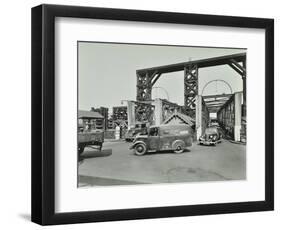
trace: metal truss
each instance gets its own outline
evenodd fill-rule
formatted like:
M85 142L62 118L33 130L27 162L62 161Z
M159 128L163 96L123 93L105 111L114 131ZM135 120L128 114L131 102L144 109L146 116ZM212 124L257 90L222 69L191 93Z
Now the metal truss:
M242 77L243 83L243 104L246 105L246 53L236 54L223 56L191 61L149 68L137 70L136 72L137 76L137 101L149 101L153 98L151 98L152 87L161 76L162 74L175 72L184 70L184 105L185 109L184 113L192 117L195 117L196 97L198 94L198 69L203 68L215 66L225 65L229 65L233 69Z
M119 120L126 120L128 119L127 110L127 106L115 106L117 107L113 107L113 112L112 117L114 121Z
M242 77L243 83L243 97L244 103L242 104L246 105L246 55L240 62L235 60L236 59L230 59L228 65L234 70Z
M142 123L147 122L152 123L153 119L155 106L150 104L151 103L135 102L135 116L136 122L140 122Z
M152 71L140 72L137 71L137 101L149 101L151 100L152 92L152 88L153 86L160 77L162 75L156 71Z
M168 117L176 111L178 112L182 112L182 107L179 105L166 100L162 100L162 117L163 121L167 119Z
M197 65L189 65L184 68L184 104L186 112L189 116L194 117L195 115L196 99L196 95L198 95L198 69Z
M214 113L218 112L220 108L222 108L227 102L233 94L224 94L220 95L215 95L203 96L203 100L204 102L206 107L208 108L209 112Z

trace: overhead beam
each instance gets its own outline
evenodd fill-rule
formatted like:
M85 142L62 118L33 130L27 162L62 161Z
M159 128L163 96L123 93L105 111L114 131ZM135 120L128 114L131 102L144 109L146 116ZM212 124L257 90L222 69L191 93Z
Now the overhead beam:
M224 65L229 64L230 60L235 60L237 63L245 61L246 57L246 53L240 53L238 54L228 55L210 58L205 59L195 60L187 62L178 63L176 64L166 65L155 67L137 70L137 72L142 73L150 72L152 73L155 71L162 74L165 73L169 73L179 71L183 71L186 66L195 65L199 68L211 67L213 66Z
M157 73L155 78L152 80L151 85L153 86L160 77L161 75L161 73ZM153 77L154 77L154 76L153 75Z
M206 105L210 105L219 104L225 103L227 101L213 101L211 102L205 102Z
M244 75L242 70L234 64L231 62L227 64L240 75L243 77Z
M233 59L229 60L242 71L245 76L246 73L246 68L245 68L235 60Z
M224 106L224 104L220 104L218 105L206 106L208 109L215 108L220 108Z
M207 105L205 106L209 109L216 107L217 108L219 108L225 105L223 104L220 104L216 105Z
M207 102L220 101L226 101L230 98L228 97L224 97L226 98L204 98L204 100L207 104Z
M212 98L227 97L230 97L234 94L222 94L218 95L211 95L201 96L205 99Z
M208 99L204 99L204 102L207 103L211 103L223 101L228 101L229 99L230 98L226 98L214 99L210 98Z

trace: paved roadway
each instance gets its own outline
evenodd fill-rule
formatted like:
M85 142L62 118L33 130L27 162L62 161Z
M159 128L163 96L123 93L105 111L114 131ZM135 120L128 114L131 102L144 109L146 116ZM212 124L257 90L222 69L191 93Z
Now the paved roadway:
M194 143L190 150L180 154L176 154L172 152L153 153L142 156L138 156L134 155L133 151L128 149L131 144L121 141L104 142L103 152L99 152L90 148L86 148L83 154L83 160L79 164L78 168L79 176L79 187L90 186L120 185L151 183L184 182L217 181L228 180L241 180L246 179L246 146L229 142L230 141L222 140L224 141L215 147L211 146L202 146Z

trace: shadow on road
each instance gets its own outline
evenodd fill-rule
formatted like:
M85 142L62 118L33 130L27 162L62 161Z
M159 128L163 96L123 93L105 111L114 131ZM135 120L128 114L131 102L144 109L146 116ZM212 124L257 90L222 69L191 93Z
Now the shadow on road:
M112 149L105 149L100 151L98 150L94 150L86 151L81 155L79 157L79 161L81 161L85 159L91 158L102 157L106 157L112 155Z
M190 152L192 152L188 149L185 150L181 153L176 153L170 150L165 150L153 152L148 152L141 156L141 157L145 157L147 154L147 156L152 155L156 155L160 154L158 155L164 154L179 155ZM133 151L131 154L136 156Z
M122 185L128 185L145 184L137 181L121 180L112 178L96 177L91 176L79 175L79 182L78 187L98 186L103 186Z

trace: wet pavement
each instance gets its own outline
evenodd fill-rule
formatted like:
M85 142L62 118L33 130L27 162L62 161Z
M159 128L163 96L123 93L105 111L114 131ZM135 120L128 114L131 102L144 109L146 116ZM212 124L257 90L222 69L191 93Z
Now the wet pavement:
M78 166L78 173L79 187L116 185L122 185L154 183L168 183L191 182L216 181L235 180L241 180L246 179L246 146L229 142L223 139L223 142L215 146L203 146L196 143L186 151L184 153L176 154L171 151L151 153L141 156L134 155L133 150L129 150L129 146L133 143L128 143L124 141L105 141L102 152L87 147L82 155L82 160Z

